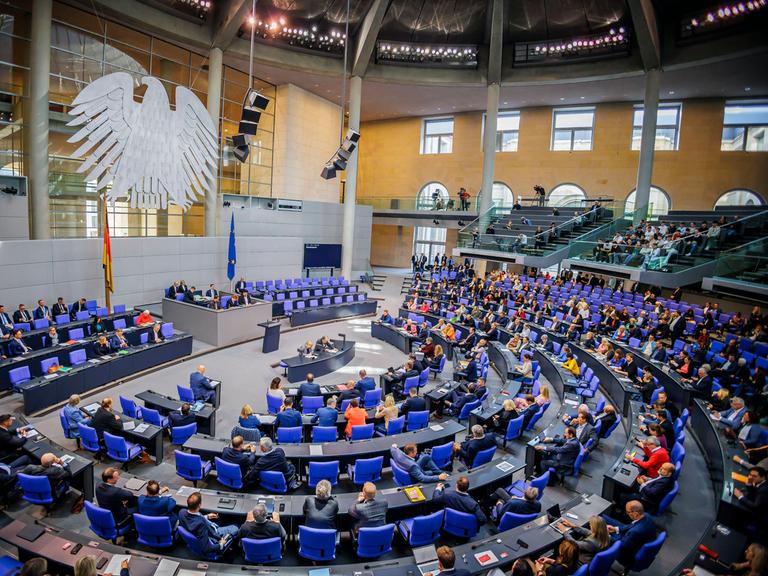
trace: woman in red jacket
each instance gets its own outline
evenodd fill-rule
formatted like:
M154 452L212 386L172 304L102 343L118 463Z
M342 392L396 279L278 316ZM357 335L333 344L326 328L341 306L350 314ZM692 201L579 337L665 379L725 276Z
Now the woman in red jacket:
M661 447L658 439L654 436L649 436L638 443L645 455L645 459L633 458L631 461L645 471L644 476L652 479L658 477L659 468L665 463L670 461L669 454L665 449Z

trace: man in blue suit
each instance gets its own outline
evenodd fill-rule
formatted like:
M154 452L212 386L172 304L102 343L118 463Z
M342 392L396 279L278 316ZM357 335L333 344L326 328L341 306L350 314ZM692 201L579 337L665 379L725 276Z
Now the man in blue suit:
M630 520L629 524L623 524L603 514L603 517L607 524L608 531L611 537L612 542L621 541L617 561L625 566L631 565L635 556L642 546L653 541L656 536L656 528L650 516L646 515L642 503L636 500L631 500L625 504L625 511Z
M175 506L175 500L169 496L160 496L161 493L169 492L167 486L161 489L159 483L154 480L150 480L147 485L146 494L138 497L138 512L143 515L155 517L167 517L170 519L172 528L175 527L178 520L178 515L174 512Z
M550 446L545 446L540 444L535 446L536 450L544 452L544 456L541 461L539 470L540 474L553 467L559 477L571 471L581 450L581 445L576 436L576 432L574 428L570 426L564 431L564 438L554 439Z
M44 300L40 299L38 302L38 307L33 311L33 315L34 319L46 319L50 322L52 322L52 318L50 308L46 306Z
M621 499L625 502L636 500L640 501L645 509L651 514L656 514L661 501L673 490L675 481L673 477L675 470L675 465L670 462L666 462L659 467L659 472L657 478L650 478L642 475L637 477L637 482L639 486L639 490L626 495Z
M13 339L10 340L8 344L8 353L10 357L20 356L32 350L32 348L23 343L22 336L22 331L20 330L15 331Z
M402 405L400 411L401 415L406 415L410 412L418 412L426 410L426 400L418 395L418 387L412 387L409 391L409 396Z
M169 423L171 428L188 425L196 422L196 416L191 411L190 403L184 402L178 411L172 411L169 415Z
M487 519L476 500L467 493L470 485L468 476L460 476L457 480L455 486L455 490L446 490L444 483L438 483L433 494L432 500L445 508L449 508L461 512L474 515L479 525L486 523Z
M292 463L288 461L282 448L278 447L274 447L272 440L267 437L261 437L259 444L261 455L256 462L252 470L256 481L261 472L266 471L278 471L282 473L285 479L286 484L289 490L294 490L301 485L297 478L295 468Z
M293 398L289 397L286 397L283 402L283 410L278 413L275 420L275 429L282 427L299 427L303 425L301 413L293 408Z
M308 373L306 378L306 382L304 382L299 386L298 393L298 397L299 403L302 398L306 396L312 397L323 396L319 385L314 382L314 376L312 373Z
M371 377L367 376L367 372L364 368L359 371L359 376L360 378L355 385L355 389L358 391L360 399L363 400L367 391L371 391L375 389L376 385L375 380Z
M242 436L236 436L231 439L231 446L228 446L223 449L221 458L226 462L236 464L240 467L243 483L247 486L254 483L252 469L256 459L255 452L257 448L253 445L245 445Z
M209 378L205 376L206 367L202 364L198 366L197 371L192 373L190 376L190 386L196 400L201 400L215 404L216 402L216 396L215 385Z
M325 407L320 407L312 418L310 423L325 427L336 426L338 419L338 410L335 408L337 403L335 397L330 397L327 402Z
M438 573L442 576L470 576L470 570L463 568L455 568L455 554L452 548L448 546L441 546L437 549L438 563ZM424 576L433 576L431 572L429 572Z
M180 511L179 518L179 525L196 537L202 552L207 556L215 556L219 554L228 546L228 542L238 534L239 527L234 525L220 526L213 522L219 515L213 512L203 516L200 512L202 497L200 492L193 492L187 499L187 508Z

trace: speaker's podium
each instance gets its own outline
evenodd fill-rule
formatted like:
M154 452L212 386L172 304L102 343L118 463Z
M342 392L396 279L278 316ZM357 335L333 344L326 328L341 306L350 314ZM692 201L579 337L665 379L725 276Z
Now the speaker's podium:
M263 327L265 331L263 339L262 352L265 353L269 353L279 349L280 335L280 321L267 322L259 323L258 326Z

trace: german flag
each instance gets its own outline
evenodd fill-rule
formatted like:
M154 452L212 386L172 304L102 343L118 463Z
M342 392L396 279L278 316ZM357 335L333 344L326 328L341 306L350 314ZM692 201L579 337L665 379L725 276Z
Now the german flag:
M102 265L104 272L105 291L113 294L114 290L112 268L112 261L110 237L106 206L106 199L105 201L104 225Z

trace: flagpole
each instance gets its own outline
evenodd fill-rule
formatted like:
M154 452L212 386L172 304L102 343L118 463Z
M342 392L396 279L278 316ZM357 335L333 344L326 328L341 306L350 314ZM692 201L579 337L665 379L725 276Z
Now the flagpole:
M102 197L104 225L102 228L104 236L108 233L108 213L107 208L106 187ZM110 296L111 288L108 283L107 278L106 270L104 270L104 282L105 302L107 310L111 311L111 301ZM102 249L104 252L105 246L105 240L103 237L103 245ZM102 258L104 261L104 254ZM111 253L110 255L110 261L111 259Z

